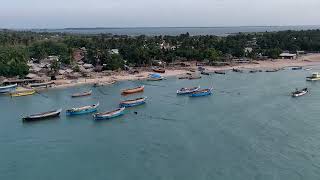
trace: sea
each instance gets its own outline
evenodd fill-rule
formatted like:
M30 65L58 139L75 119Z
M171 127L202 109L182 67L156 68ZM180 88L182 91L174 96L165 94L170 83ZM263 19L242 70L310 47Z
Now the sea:
M139 27L133 28L135 27L129 28L76 28L54 29L23 29L26 30L30 30L36 32L45 32L60 33L83 34L102 34L125 35L134 36L145 35L149 36L170 35L175 36L189 32L188 33L193 36L198 35L208 35L225 36L241 32L245 33L258 32L269 32L291 30L301 30L320 29L320 25L310 25L308 26L246 26L224 27Z
M273 73L261 72L253 74L247 72L239 73L229 71L224 75L213 74L197 80L180 80L174 77L159 82L137 81L123 81L113 85L94 88L88 85L62 89L53 89L40 92L32 96L18 97L0 96L0 180L38 180L42 179L95 180L210 180L214 179L233 180L299 180L303 179L314 180L320 179L320 82L306 82L305 77L311 75L310 71L294 71L286 69ZM117 108L120 100L142 97L147 97L147 103L141 106L126 109L124 116L104 121L94 121L92 114L77 116L66 116L65 110L69 108L100 103L99 112L109 111ZM25 115L42 112L62 107L63 111L59 118L24 124L21 119ZM194 98L176 95L176 90L183 87L193 87L199 85L203 88L214 87L213 96ZM145 92L125 97L119 94L122 89L134 87L145 84ZM297 88L309 87L311 93L298 98L292 98L289 94ZM71 99L70 94L93 89L92 96ZM319 71L320 67L314 67L313 71Z

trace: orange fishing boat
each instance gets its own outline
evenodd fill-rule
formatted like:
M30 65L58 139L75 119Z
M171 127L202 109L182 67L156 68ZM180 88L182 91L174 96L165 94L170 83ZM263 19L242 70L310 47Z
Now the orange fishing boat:
M123 90L122 93L123 94L131 94L141 92L145 91L144 90L144 86L139 86L139 87L128 89Z
M165 69L163 68L158 68L154 67L156 68L152 68L153 71L159 73L165 73Z

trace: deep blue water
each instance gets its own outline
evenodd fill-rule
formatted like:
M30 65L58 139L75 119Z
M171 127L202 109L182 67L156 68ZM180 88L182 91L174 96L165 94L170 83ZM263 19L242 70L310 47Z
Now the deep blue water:
M110 33L116 35L128 35L132 36L143 35L153 36L158 35L177 35L188 32L192 35L215 35L222 36L242 32L263 32L291 30L301 30L316 29L320 29L320 25L315 26L251 26L229 27L149 27L127 28L78 28L56 29L34 29L31 31L40 32L61 32L70 33L87 34L91 34Z
M14 98L0 95L0 179L7 180L67 179L72 180L104 179L121 180L179 180L210 180L214 179L233 180L260 180L283 179L298 180L302 179L315 180L320 179L320 82L308 83L305 78L311 71L297 71L285 70L274 73L258 73L254 74L229 72L225 75L216 75L206 76L199 80L180 80L173 78L160 82L132 81L120 82L115 85L95 88L92 96L75 99L70 98L70 94L91 88L86 86L45 91L33 96ZM149 101L145 105L127 110L124 116L107 121L94 122L91 115L68 117L63 112L60 118L33 123L22 123L21 116L61 107L65 110L70 107L91 104L99 101L101 105L98 111L104 111L116 108L121 98L120 89L137 86L142 84L146 86L144 93L128 97L147 96ZM213 96L200 98L193 98L175 95L176 88L199 85L216 88ZM308 86L311 90L310 94L295 99L288 96L296 87L301 88Z

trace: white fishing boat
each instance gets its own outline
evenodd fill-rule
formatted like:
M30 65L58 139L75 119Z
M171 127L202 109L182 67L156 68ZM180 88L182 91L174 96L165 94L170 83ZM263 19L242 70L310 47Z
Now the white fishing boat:
M301 90L296 89L296 91L292 92L292 97L299 97L304 95L308 93L308 89L306 88L305 88Z
M316 81L320 80L320 73L316 72L314 74L313 72L311 76L306 78L307 81Z

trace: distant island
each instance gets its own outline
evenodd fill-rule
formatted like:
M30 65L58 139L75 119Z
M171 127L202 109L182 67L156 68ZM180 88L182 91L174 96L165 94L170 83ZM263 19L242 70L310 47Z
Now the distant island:
M149 36L143 35L137 36L102 34L80 34L43 32L0 30L0 75L7 78L10 77L30 78L40 76L47 76L54 80L66 74L74 78L81 77L88 77L91 72L114 71L131 71L135 68L157 66L168 66L181 65L181 63L196 62L205 66L222 66L231 64L282 58L287 59L295 59L300 56L309 53L318 53L320 50L320 30L285 31L273 32L247 33L239 33L226 36L202 35L193 36L187 33L176 36L163 35L159 36Z

